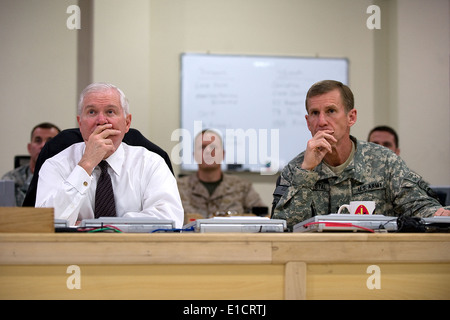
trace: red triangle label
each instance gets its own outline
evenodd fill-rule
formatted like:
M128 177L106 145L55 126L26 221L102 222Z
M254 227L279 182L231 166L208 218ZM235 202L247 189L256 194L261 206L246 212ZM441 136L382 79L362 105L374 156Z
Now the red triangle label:
M369 212L365 206L363 205L359 205L361 206L358 206L355 212L355 214L360 214L365 215L367 214L368 216Z

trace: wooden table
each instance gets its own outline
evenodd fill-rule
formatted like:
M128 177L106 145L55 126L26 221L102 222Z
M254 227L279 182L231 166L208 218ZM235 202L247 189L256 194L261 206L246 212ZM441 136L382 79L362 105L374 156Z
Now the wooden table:
M109 233L49 233L45 234L3 233L0 237L0 299L234 299L450 299L450 234L370 234L366 233L264 234L205 234L182 233L129 234Z

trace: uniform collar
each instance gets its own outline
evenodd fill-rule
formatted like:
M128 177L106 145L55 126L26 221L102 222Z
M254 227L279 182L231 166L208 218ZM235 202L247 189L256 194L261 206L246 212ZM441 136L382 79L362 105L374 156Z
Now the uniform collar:
M202 196L211 200L221 197L222 197L225 191L224 189L228 178L226 174L222 173L222 178L220 183L214 191L213 194L209 195L209 193L205 186L203 185L199 179L197 174L196 173L191 175L190 180L191 178L191 183L194 185L192 193L197 195Z
M362 147L361 142L351 135L350 138L353 142L356 149L353 158L348 165L338 177L330 168L329 168L322 162L314 169L319 175L319 180L335 177L336 179L335 183L339 183L344 180L351 178L357 181L363 181L364 177L364 169L362 164L363 162Z

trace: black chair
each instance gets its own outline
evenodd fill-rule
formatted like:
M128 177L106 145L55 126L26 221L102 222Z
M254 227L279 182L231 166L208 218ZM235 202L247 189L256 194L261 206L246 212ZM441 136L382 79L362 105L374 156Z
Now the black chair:
M30 161L30 155L16 155L14 158L14 169L15 169L24 165L28 164Z
M45 160L55 155L75 143L82 142L83 140L80 130L77 127L72 129L67 129L62 131L56 136L47 142L40 153L36 164L34 174L25 198L23 203L23 207L34 207L35 205L37 186L40 169ZM160 155L164 159L170 170L173 174L173 170L169 156L165 151L144 137L138 130L130 128L124 137L123 142L133 146L141 146Z
M442 206L450 206L450 186L432 186L430 187L435 194L437 199L438 199Z

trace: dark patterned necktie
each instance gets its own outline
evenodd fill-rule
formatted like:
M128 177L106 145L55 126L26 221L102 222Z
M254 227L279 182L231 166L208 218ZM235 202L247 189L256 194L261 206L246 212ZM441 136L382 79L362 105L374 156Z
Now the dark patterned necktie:
M98 164L101 170L101 173L97 183L95 198L95 218L98 218L102 216L106 216L111 217L116 216L116 212L114 196L113 188L112 187L111 178L107 171L108 165L107 161L102 161Z

